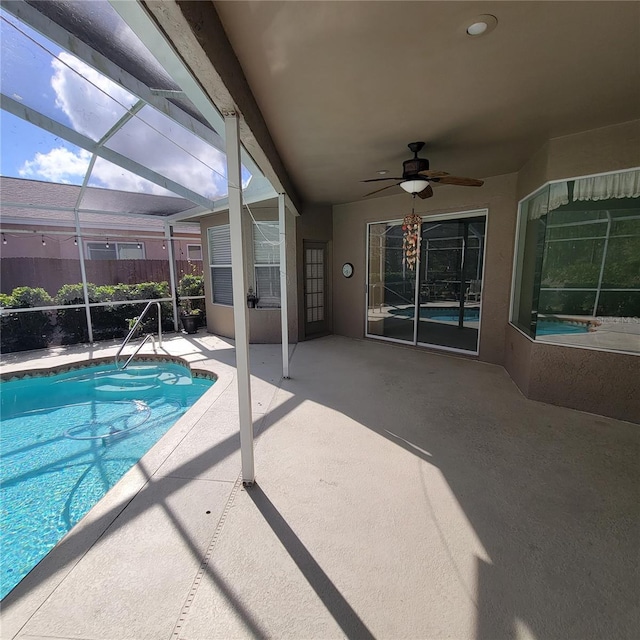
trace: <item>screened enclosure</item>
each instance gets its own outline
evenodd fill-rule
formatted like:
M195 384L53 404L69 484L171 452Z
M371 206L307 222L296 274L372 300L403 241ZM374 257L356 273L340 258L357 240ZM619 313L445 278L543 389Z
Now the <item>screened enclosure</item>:
M2 138L0 296L3 352L122 337L148 301L161 301L164 330L178 330L180 313L199 311L204 322L203 252L198 217L227 207L226 157L221 136L108 2L55 2L9 1L0 9ZM274 195L273 189L244 151L241 187L247 200Z

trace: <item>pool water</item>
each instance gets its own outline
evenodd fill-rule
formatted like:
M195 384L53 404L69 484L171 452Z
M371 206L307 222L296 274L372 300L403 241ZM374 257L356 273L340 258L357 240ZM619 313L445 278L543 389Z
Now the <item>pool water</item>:
M446 322L459 322L459 309L447 307L422 307L420 310L420 319L432 320ZM468 308L464 310L464 322L468 321L475 322L479 321L479 308ZM389 312L397 316L402 316L412 318L414 317L414 307L400 309L393 309Z
M558 321L538 320L536 327L536 337L547 335L570 334L575 334L588 333L588 327L585 323L572 324L568 322Z
M101 365L50 376L25 378L1 383L0 489L1 507L0 513L2 558L0 598L4 597L159 439L214 382L208 379L192 378L188 368L172 363L157 364L131 364L124 372L111 365Z

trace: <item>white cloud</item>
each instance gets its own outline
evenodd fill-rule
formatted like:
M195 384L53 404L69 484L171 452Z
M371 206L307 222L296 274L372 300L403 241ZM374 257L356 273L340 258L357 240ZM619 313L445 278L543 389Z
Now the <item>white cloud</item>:
M19 175L26 178L43 179L51 182L62 183L77 183L81 181L85 174L90 161L91 155L88 151L80 150L76 153L64 147L57 147L46 153L36 153L33 160L25 161L23 165L19 170Z
M227 195L225 154L204 141L151 106L146 106L106 143L107 147L203 196L214 199ZM67 116L73 129L97 141L138 101L137 97L69 53L63 52L52 63L51 85L55 93L55 104ZM65 182L84 175L91 155L83 149L75 153L64 148L56 148L45 154L37 153L32 160L26 161L20 171L21 176ZM90 184L99 185L107 188L154 194L173 195L161 187L105 160L99 159L95 163Z
M175 196L175 194L154 183L101 158L98 158L95 163L89 183L90 186L97 186L117 190L140 193L146 193L158 195Z
M71 122L73 129L97 141L116 123L138 99L133 95L71 54L62 51L58 57L52 60L53 75L50 82L56 96L56 106L64 112Z

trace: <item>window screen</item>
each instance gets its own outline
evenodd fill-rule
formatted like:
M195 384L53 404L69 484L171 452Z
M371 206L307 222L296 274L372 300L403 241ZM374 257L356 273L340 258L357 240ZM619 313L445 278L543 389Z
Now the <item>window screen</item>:
M231 254L230 229L229 225L220 225L208 229L209 252L212 286L213 298L213 303L228 305L233 305Z
M280 283L280 270L279 266L280 246L279 226L277 222L255 222L253 231L254 241L254 256L256 291L258 298L258 307L280 307L280 298L281 294Z
M201 245L195 244L188 244L187 247L187 254L188 260L195 261L202 261L202 249Z

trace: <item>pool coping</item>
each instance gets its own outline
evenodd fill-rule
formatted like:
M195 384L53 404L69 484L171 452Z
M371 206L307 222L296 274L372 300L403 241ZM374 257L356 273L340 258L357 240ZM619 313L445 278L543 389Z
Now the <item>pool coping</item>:
M0 373L0 384L17 380L51 376L101 365L114 363L114 358L110 356L102 356L88 360L81 360L51 367L43 368L34 368ZM210 379L214 382L218 380L218 375L212 371L192 367L186 359L176 356L148 354L139 354L131 362L152 362L176 364L187 368L194 378Z

